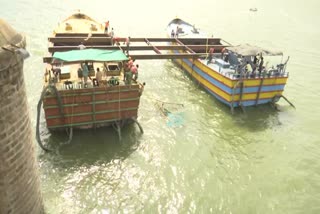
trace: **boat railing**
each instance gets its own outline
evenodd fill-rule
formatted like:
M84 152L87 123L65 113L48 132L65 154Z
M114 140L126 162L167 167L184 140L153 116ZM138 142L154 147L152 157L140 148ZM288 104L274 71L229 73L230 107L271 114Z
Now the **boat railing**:
M231 72L225 73L224 72L224 76L228 77L231 79L253 79L270 78L283 77L287 77L289 76L289 72L280 72L272 70L271 71L258 73L247 73L241 74L236 72L232 73Z

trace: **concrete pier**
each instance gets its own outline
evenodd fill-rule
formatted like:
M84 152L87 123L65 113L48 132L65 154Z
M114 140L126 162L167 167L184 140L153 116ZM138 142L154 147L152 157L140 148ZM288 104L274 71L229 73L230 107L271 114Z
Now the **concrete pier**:
M37 162L36 162L34 138L32 135L24 80L23 69L24 56L26 52L21 52L25 46L25 39L22 35L17 33L4 21L0 19L0 213L3 214L11 213L15 214L26 213L30 213L35 214L44 212L39 177Z

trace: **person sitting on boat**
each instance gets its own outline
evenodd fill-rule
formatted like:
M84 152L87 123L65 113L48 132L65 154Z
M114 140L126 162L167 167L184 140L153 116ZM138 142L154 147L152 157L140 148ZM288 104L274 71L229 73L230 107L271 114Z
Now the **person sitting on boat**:
M211 64L211 62L213 58L214 48L211 47L209 50L208 61L207 62L207 66L210 62Z

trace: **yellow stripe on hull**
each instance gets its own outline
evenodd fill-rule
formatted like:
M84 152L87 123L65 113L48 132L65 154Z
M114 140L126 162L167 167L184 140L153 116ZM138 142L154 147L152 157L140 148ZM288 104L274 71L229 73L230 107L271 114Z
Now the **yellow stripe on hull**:
M232 102L232 95L229 94L225 92L218 87L217 87L201 76L195 71L193 71L191 67L185 63L182 59L178 59L180 60L176 60L189 74L201 84L212 91L219 96L228 102ZM274 91L270 92L261 92L259 98L260 99L268 99L272 98L276 95L278 95L282 94L282 91ZM253 100L257 99L258 93L249 93L247 94L243 94L242 97L242 101ZM238 80L233 81L229 80L221 75L214 75L217 76L221 80L232 82L236 83ZM241 95L237 94L233 96L233 101L236 102L240 100L240 96ZM206 68L207 71L209 69L204 65L202 63L198 62L202 65L202 68ZM254 80L256 83L257 81L256 85L260 85L260 80ZM270 79L274 82L276 82L281 79ZM245 85L250 81L246 81L244 82L245 86L249 85ZM215 73L215 72L211 70L211 73ZM268 80L269 79L265 79L264 82Z
M232 88L236 85L239 80L233 80L223 75L216 71L215 71L198 60L196 58L194 61L190 60L188 60L200 69L200 70L214 78L223 84L230 88ZM288 77L275 77L273 78L264 78L263 86L270 85L282 85L286 84ZM247 80L243 80L244 84L244 87L247 87L260 86L260 79L245 79ZM177 60L176 59L180 64L184 61L181 59ZM187 52L181 51L178 52L182 53L186 53ZM175 52L171 51L169 51L173 53ZM189 67L188 65L185 66Z
M194 63L198 68L209 75L222 83L230 88L233 88L234 86L238 81L239 80L232 80L227 77L224 76L213 70L201 62L197 60L195 60ZM286 77L276 77L272 78L264 78L263 86L264 85L275 85L286 84L288 78ZM244 87L260 86L260 79L247 79L245 80L244 81Z

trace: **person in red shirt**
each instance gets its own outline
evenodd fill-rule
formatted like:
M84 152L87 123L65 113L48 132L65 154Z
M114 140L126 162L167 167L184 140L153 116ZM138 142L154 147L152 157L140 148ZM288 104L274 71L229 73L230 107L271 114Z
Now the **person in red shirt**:
M138 71L139 65L137 64L138 65L134 65L131 67L131 71L133 75L133 79L136 81L138 78Z
M115 45L120 46L120 38L118 37L114 37L112 38L113 44L117 44Z

